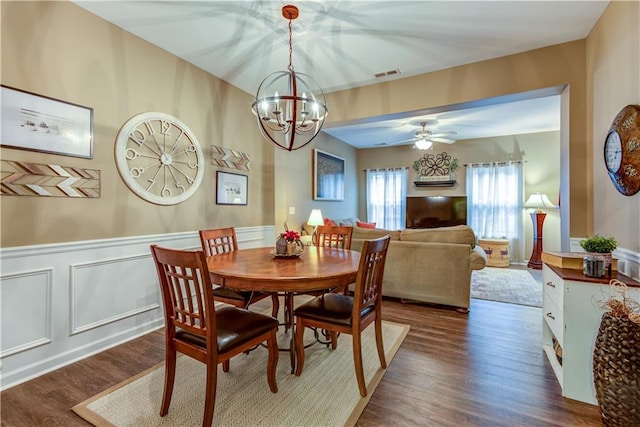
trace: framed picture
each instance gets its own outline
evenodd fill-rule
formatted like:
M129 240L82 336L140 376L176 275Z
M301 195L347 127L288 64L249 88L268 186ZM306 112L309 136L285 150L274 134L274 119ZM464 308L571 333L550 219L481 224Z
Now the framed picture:
M248 200L247 194L248 188L248 177L245 175L217 171L216 174L217 179L216 194L216 204L225 205L248 205Z
M93 155L93 109L75 104L57 100L6 86L2 85L0 97L2 101L1 106L1 118L2 126L0 144L8 147L91 159Z
M344 200L345 188L345 160L342 158L315 148L313 151L313 200L339 201Z

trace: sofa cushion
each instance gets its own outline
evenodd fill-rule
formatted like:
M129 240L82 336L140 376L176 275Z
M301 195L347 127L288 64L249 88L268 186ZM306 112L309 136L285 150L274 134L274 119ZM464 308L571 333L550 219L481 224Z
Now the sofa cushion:
M363 240L368 240L383 237L388 234L391 236L391 240L400 240L401 230L392 230L376 229L362 228L357 226L353 228L353 232L352 239L354 240L358 239Z
M352 226L352 227L356 226L359 219L356 217L349 217L351 218L346 218L342 219L334 220L339 226Z
M444 227L422 229L403 229L399 240L406 241L431 242L465 244L469 244L471 248L475 247L475 235L473 231L469 226L464 225Z
M370 223L357 221L356 224L359 227L364 228L375 229L376 223L374 222Z

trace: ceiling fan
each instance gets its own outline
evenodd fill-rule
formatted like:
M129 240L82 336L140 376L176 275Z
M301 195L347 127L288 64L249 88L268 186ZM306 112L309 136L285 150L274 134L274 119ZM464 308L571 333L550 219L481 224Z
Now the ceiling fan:
M415 147L419 149L428 149L432 146L433 142L443 143L448 144L453 144L455 140L448 138L444 138L444 136L453 135L457 133L454 131L447 131L434 133L434 132L426 128L427 123L423 121L424 122L420 122L421 129L415 132L415 136L413 138L400 142L415 141Z

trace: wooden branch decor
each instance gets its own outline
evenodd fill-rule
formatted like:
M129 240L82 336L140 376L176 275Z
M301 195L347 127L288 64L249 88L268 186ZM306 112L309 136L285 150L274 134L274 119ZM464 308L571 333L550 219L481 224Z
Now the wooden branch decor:
M240 170L250 170L250 162L248 153L245 153L219 146L212 146L212 164L223 167Z
M1 195L27 196L70 197L77 198L100 198L100 170L86 169L65 166L3 160L0 164L1 177L0 181Z

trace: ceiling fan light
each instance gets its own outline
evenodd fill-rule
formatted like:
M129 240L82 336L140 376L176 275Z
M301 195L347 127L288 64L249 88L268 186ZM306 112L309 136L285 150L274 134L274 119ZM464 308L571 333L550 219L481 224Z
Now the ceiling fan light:
M421 139L415 142L415 147L422 150L426 150L432 147L432 142L428 140Z

